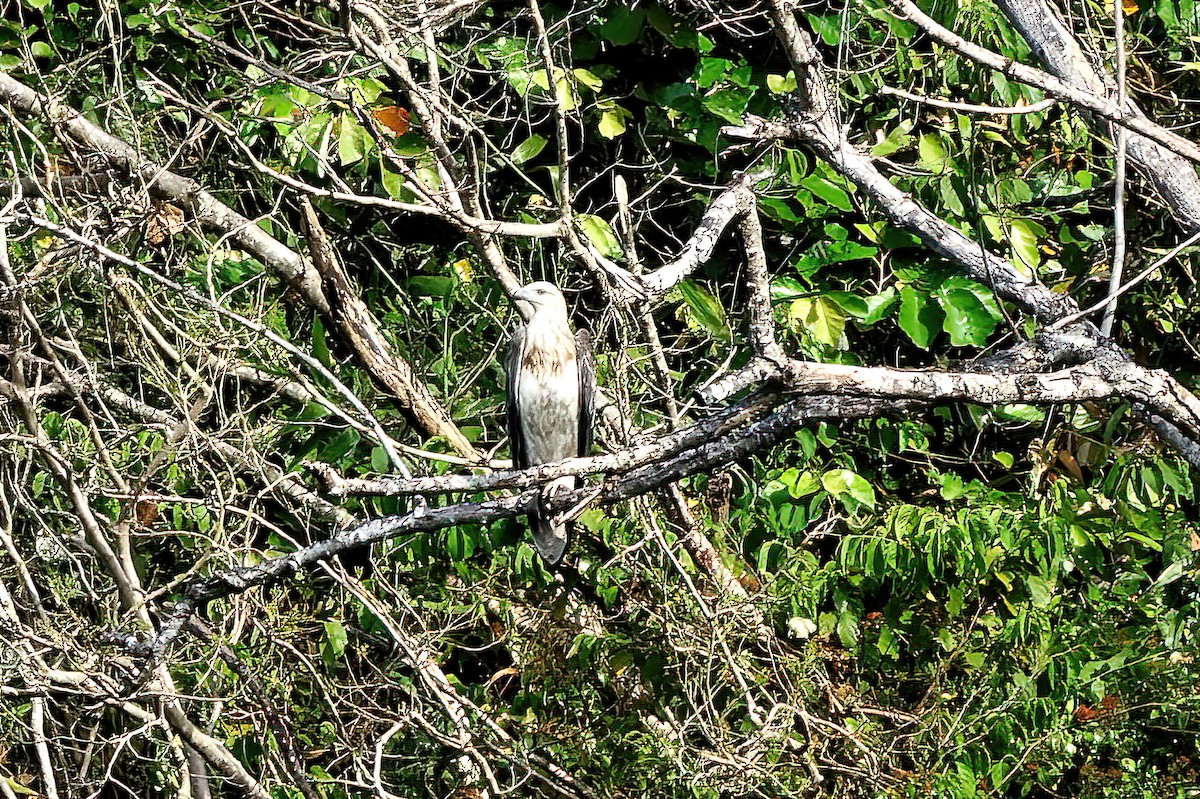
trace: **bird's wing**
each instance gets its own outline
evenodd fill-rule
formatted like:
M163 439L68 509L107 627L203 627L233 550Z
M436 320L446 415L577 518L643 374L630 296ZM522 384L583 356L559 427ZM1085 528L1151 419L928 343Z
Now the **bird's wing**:
M505 361L507 426L510 440L510 450L514 466L518 468L529 467L526 444L519 411L519 377L524 346L525 327L520 325L514 333L508 347Z
M588 331L580 328L575 334L577 367L579 386L578 451L579 457L586 457L590 452L593 436L592 428L595 404L595 363Z

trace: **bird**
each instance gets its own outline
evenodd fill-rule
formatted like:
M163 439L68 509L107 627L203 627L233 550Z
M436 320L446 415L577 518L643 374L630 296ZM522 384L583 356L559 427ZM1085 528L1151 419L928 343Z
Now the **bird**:
M505 361L507 424L514 466L521 468L587 455L591 447L595 388L594 364L588 331L582 329L572 335L565 298L557 286L547 281L536 281L511 294L522 319L509 344ZM569 523L555 521L544 509L544 500L576 486L576 478L564 477L546 483L528 517L535 545L544 562L552 568L560 563L568 545Z

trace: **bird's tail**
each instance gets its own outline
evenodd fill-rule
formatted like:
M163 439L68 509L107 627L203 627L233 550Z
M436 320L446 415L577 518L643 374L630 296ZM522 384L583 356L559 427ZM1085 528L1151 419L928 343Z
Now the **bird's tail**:
M570 530L570 522L553 523L553 516L544 510L544 500L555 495L574 488L574 479L569 477L549 482L539 495L535 508L529 515L530 526L538 552L548 567L554 567L560 563L567 548Z

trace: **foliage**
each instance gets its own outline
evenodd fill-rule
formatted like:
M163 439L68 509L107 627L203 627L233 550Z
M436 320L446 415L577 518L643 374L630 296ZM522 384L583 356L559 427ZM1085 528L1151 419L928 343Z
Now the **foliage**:
M168 665L183 707L276 796L298 796L280 728L288 730L317 796L445 796L463 785L462 733L413 651L430 653L484 741L477 752L524 796L549 796L547 761L599 796L1185 796L1197 786L1199 508L1192 475L1123 405L1082 402L1052 407L947 405L916 416L808 426L772 450L684 483L688 508L748 597L722 592L657 505L644 499L579 517L573 572L547 573L518 521L459 526L377 545L361 582L336 563L264 590L213 602L205 615L212 632L172 651ZM98 202L50 196L37 209L295 344L324 368L299 363L256 331L38 228L9 228L9 255L50 351L166 417L138 416L131 403L55 394L37 400L38 436L9 404L2 408L0 512L9 550L0 577L48 664L103 675L115 692L106 704L42 690L15 675L34 655L0 643L0 666L14 687L0 692L0 776L15 793L44 792L32 722L34 697L49 696L52 722L73 741L78 792L181 793L175 734L120 714L119 701L153 708L131 666L96 634L139 624L98 564L70 487L39 454L52 450L156 603L179 599L189 578L262 561L327 536L337 524L273 488L314 460L352 477L391 472L388 452L348 410L339 380L430 475L461 469L448 443L426 437L354 359L336 331L277 284L261 261L135 185ZM411 31L426 4L382 4L419 81L441 68L443 92L468 134L452 155L497 218L534 225L558 219L560 114L572 158L574 229L601 256L631 266L672 260L730 174L754 169L781 342L814 361L914 367L960 363L1033 328L987 289L889 223L831 166L787 142L739 147L721 131L752 116L786 118L797 80L760 17L695 3L542 5L555 65L547 66L526 4L474 4L427 48ZM198 182L295 250L304 250L297 200L306 184L334 246L392 346L480 450L504 454L503 381L498 355L511 325L504 290L478 238L404 205L431 205L448 178L429 132L437 116L412 106L397 71L344 35L337 4L166 2L8 3L0 27L0 67ZM995 117L920 106L879 93L884 86L975 103L1030 105L1042 95L934 44L880 0L805 7L801 18L831 65L855 143L887 166L896 187L1084 307L1101 298L1111 251L1111 158L1080 115L1062 107ZM652 309L673 395L689 419L703 414L684 398L747 356L742 256L726 245ZM606 303L604 294L558 239L507 236L498 245L523 279L555 278L600 342L600 381L637 428L673 425L650 340ZM1197 66L1195 8L1180 0L1163 0L1129 12L1131 67L1150 115L1171 126L1194 125ZM1139 359L1196 386L1198 299L1189 250L1122 299L1118 337ZM96 167L58 136L50 117L7 112L5 181ZM989 1L932 6L938 20L1011 58L1030 61L1029 49ZM1139 200L1126 211L1138 269L1180 238L1168 210ZM358 519L406 511L406 499L357 496L340 504ZM257 688L217 655L219 642L258 677ZM627 181L632 211L614 200L613 177ZM231 364L269 378L230 377Z

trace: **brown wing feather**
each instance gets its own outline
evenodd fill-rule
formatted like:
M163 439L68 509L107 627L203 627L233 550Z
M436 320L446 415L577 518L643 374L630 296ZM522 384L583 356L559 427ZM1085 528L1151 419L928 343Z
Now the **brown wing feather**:
M580 329L575 333L576 351L576 359L579 385L578 456L583 457L589 455L593 438L593 421L595 401L595 364L588 330Z
M521 422L519 403L519 374L522 367L522 352L524 347L525 327L520 325L514 333L507 350L505 362L506 380L506 401L507 423L511 455L515 468L525 468L529 466L527 448Z

